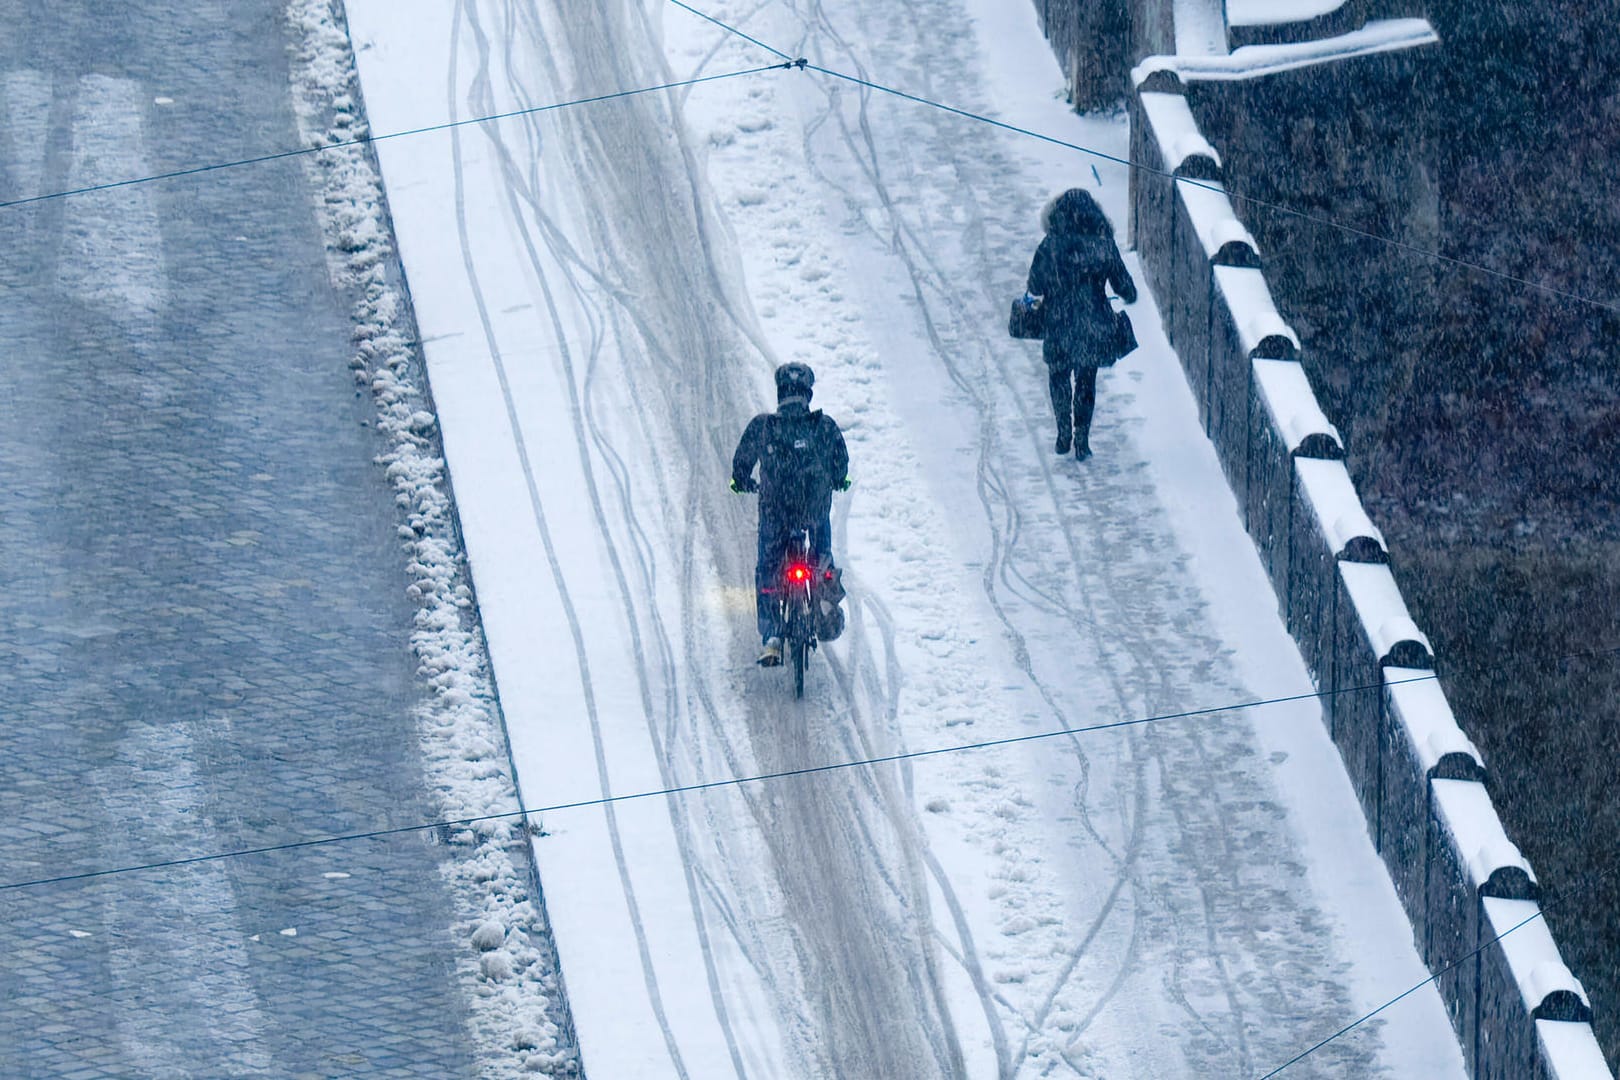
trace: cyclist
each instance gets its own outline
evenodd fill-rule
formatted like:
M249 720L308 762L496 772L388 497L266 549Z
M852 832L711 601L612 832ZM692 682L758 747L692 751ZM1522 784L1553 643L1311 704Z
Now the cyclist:
M731 487L737 493L759 492L758 558L756 566L757 620L763 648L757 662L762 666L778 666L782 660L782 628L776 604L767 591L780 567L795 529L809 529L812 563L831 565L830 499L834 490L849 490L848 453L839 424L819 410L809 409L815 375L807 364L792 362L779 366L775 373L778 405L776 412L759 414L747 425L733 457ZM761 471L757 483L752 476L756 463Z

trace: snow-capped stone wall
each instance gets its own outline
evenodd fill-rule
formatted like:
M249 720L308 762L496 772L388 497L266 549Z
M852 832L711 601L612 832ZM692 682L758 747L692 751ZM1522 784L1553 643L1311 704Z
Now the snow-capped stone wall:
M1294 492L1295 458L1335 460L1343 457L1343 440L1320 408L1300 362L1258 359L1250 363L1255 386L1249 400L1247 465L1243 484L1245 523L1279 596L1288 595L1292 513L1296 500Z
M1224 190L1219 153L1206 140L1184 98L1172 57L1138 66L1132 98L1131 234L1198 406L1279 598L1282 612L1322 695L1324 718L1361 801L1371 833L1413 926L1417 947L1436 980L1473 1077L1613 1080L1591 1028L1591 1006L1540 917L1540 890L1532 869L1506 834L1485 785L1486 764L1458 725L1434 672L1431 644L1410 616L1392 572L1385 539L1367 516L1344 464L1344 441L1322 412L1297 359L1303 344L1274 307L1257 249Z

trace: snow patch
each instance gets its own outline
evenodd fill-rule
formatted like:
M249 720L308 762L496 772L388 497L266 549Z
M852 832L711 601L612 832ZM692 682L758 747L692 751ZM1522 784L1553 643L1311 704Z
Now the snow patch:
M1219 56L1227 53L1225 0L1172 0L1173 23L1176 52L1183 56Z
M1183 182L1176 183L1176 190L1207 258L1213 259L1226 244L1235 242L1244 245L1252 252L1257 251L1257 242L1237 218L1229 197L1221 183L1211 181Z
M471 945L482 953L498 949L506 940L506 931L504 926L493 920L489 920L480 925L474 932L471 938Z
M1534 1013L1555 995L1570 995L1583 1009L1590 1010L1590 1002L1582 985L1565 964L1536 901L1487 898L1481 900L1490 936L1496 939L1519 989L1527 1012Z
M1533 871L1516 846L1508 839L1484 785L1478 782L1445 780L1432 780L1435 805L1442 823L1464 865L1471 883L1476 889L1486 886L1494 875L1503 870L1518 871L1532 886L1535 881Z
M1421 651L1407 663L1421 663L1432 659L1432 644L1411 618L1389 565L1381 563L1363 563L1341 560L1338 567L1347 592L1370 645L1380 660L1388 660L1402 644ZM1355 531L1340 522L1331 534L1336 544L1347 533Z
M1381 533L1366 514L1346 468L1342 462L1297 458L1295 467L1307 503L1316 519L1317 525L1336 557L1343 555L1354 539L1371 540L1379 550L1388 551Z
M152 174L146 146L143 91L136 81L89 74L78 81L74 104L72 142L66 188L84 192L63 202L63 249L57 272L61 287L87 304L97 306L126 323L152 320L168 303L162 234L155 197L148 186L118 187L109 191L86 190Z
M340 289L355 298L356 351L351 363L357 385L369 389L378 409L378 427L392 447L380 460L406 523L400 533L411 599L417 606L411 642L428 698L416 711L426 764L445 820L467 822L449 833L459 851L443 863L469 947L457 957L458 968L469 982L470 1018L485 1077L579 1074L572 1036L555 1019L564 1008L552 953L538 944L548 935L543 911L537 906L526 867L513 855L525 845L526 821L512 810L521 803L504 754L505 739L478 626L469 615L471 600L443 461L432 438L437 425L421 368L410 305L391 275L394 253L380 179L363 139L369 134L359 97L347 31L332 0L293 0L286 13L296 33L292 70L298 124L306 145L330 147L304 159L319 199L331 276Z
M1255 380L1263 403L1277 430L1282 433L1287 450L1293 454L1313 435L1322 435L1343 451L1343 440L1335 426L1329 422L1318 401L1301 364L1296 361L1257 359L1252 361ZM1219 281L1221 271L1219 267L1216 272Z
M1214 268L1216 286L1233 317L1245 354L1252 354L1268 337L1282 337L1299 350L1300 341L1278 312L1262 271L1257 268L1218 266Z
M1228 26L1265 26L1307 21L1329 14L1345 6L1346 0L1226 0L1226 14Z
M1447 757L1458 755L1471 759L1477 775L1484 772L1482 756L1457 723L1443 690L1433 672L1427 670L1390 666L1383 669L1391 708L1415 750L1424 774L1430 773Z
M1139 95L1141 107L1149 122L1149 128L1156 140L1164 168L1176 174L1188 159L1202 156L1219 168L1221 160L1217 152L1201 133L1184 95L1179 94L1146 92Z
M1550 1075L1560 1080L1613 1080L1613 1074L1608 1067L1594 1033L1590 1025L1559 1021L1537 1020L1536 1025L1537 1035L1551 1068Z
M1400 19L1370 22L1358 31L1309 42L1241 47L1227 54L1157 56L1146 59L1133 70L1133 77L1138 85L1151 73L1162 70L1172 72L1184 80L1227 81L1250 79L1319 64L1439 43L1439 37L1425 19Z

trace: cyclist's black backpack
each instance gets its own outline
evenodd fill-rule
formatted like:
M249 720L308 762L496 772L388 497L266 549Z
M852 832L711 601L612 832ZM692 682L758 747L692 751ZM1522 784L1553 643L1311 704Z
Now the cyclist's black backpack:
M835 478L826 477L829 455L823 426L824 416L819 410L799 415L772 414L767 421L765 445L760 467L763 490L770 492L780 506L812 512L822 500L829 497Z

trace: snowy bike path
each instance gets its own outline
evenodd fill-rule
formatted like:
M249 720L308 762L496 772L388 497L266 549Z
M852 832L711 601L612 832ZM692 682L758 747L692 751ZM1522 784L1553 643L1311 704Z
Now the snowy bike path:
M1083 469L1051 455L1040 361L998 326L1036 240L1035 211L1052 190L1090 180L1089 163L805 72L776 72L378 143L506 715L529 801L554 804L1295 694L1308 686L1150 308L1136 309L1143 352L1104 378L1095 460ZM1315 708L1294 707L1065 737L1024 746L550 814L536 846L587 1070L606 1076L1257 1076L1423 975ZM772 56L671 6L553 10L520 3L361 3L348 6L373 131L384 133L771 63ZM770 368L795 357L818 368L819 403L847 426L858 485L834 521L852 589L850 632L814 661L806 704L794 706L781 679L751 670L752 507L723 490L732 440L767 397ZM1048 99L1059 80L1029 16L973 23L963 3L848 3L714 6L713 13L830 67L871 77L1123 149L1122 124L1086 124ZM1430 994L1291 1070L1297 1075L1457 1073L1437 1001ZM1099 192L1118 220L1125 178L1114 173Z

